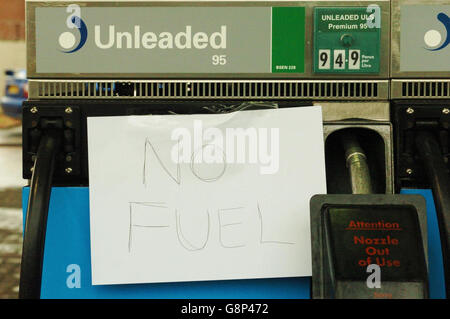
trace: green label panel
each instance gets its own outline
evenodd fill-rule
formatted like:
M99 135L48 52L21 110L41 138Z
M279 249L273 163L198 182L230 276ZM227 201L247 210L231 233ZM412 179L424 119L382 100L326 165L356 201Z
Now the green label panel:
M381 25L381 16L379 7L374 7L370 8L366 7L319 7L314 9L314 72L317 73L379 73L380 69L380 47Z
M304 59L305 37L305 7L274 7L272 10L272 73L304 73Z

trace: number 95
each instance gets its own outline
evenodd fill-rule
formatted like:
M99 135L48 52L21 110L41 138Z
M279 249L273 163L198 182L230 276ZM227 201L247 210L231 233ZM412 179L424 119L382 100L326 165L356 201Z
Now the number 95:
M225 65L227 63L227 59L226 55L213 55L212 58L212 64L215 65Z

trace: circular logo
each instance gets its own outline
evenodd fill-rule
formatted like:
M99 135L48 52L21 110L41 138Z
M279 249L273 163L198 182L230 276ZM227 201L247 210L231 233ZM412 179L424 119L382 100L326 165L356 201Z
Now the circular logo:
M442 12L437 15L437 20L442 23L445 29L446 33L447 34L443 35L438 31L433 29L426 32L424 36L424 41L427 47L425 49L432 51L438 51L443 49L447 47L450 43L450 18L444 13Z
M441 43L442 39L441 33L435 30L430 30L425 33L424 40L425 44L430 48L432 48L436 47Z
M76 40L76 39L75 35L70 32L65 32L61 34L59 38L59 44L63 49L67 50L71 49L75 46Z
M77 51L81 49L85 45L87 38L88 33L87 28L84 22L81 18L77 17L72 17L71 21L76 27L79 33L79 40L78 45L76 37L73 33L68 31L61 33L58 39L59 44L62 49L62 52L67 53L72 53Z

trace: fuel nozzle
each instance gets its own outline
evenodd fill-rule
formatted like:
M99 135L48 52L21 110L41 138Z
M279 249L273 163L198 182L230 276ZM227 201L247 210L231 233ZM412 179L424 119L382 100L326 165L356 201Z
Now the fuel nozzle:
M369 194L373 193L369 167L366 155L359 142L356 136L347 131L342 133L341 140L345 151L346 163L349 172L352 191L353 194Z
M362 298L366 299L389 298L425 298L429 297L428 286L426 218L426 206L425 199L418 195L381 194L376 192L371 175L370 167L374 149L374 145L353 130L342 130L338 142L344 152L352 194L338 194L316 195L310 200L313 272L312 277L312 298L326 298L347 299ZM371 273L373 278L378 277L378 286L370 285L368 280ZM372 153L367 153L361 145L365 145L372 148Z

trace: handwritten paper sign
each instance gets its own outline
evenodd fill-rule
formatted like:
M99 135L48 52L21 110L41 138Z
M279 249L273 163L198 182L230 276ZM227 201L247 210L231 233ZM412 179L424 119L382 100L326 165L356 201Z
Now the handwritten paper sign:
M93 284L118 284L303 276L311 276L309 201L312 195L326 192L324 153L321 107L299 107L295 108L243 111L226 114L100 117L88 118L92 279Z

